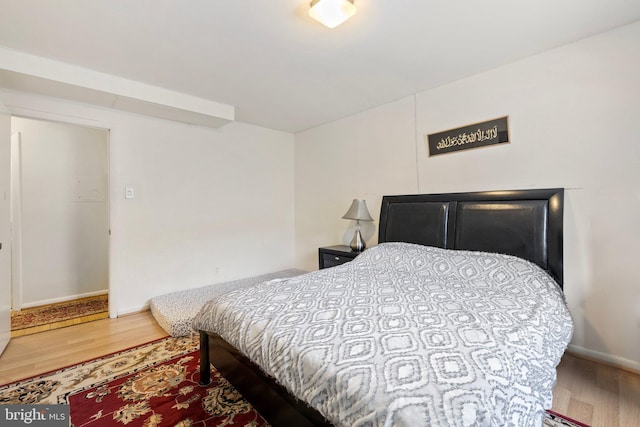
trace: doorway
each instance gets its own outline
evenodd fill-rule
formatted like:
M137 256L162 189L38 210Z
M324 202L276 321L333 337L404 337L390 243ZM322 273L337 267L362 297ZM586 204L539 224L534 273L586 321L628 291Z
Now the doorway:
M86 317L81 304L72 304L73 310L68 309L71 302L89 300L109 294L109 237L108 158L109 130L44 120L14 116L11 119L11 185L12 249L12 308L14 312L44 308L56 308L53 312L58 314L50 319L52 323L60 325L65 314L76 319ZM44 316L52 316L50 309Z

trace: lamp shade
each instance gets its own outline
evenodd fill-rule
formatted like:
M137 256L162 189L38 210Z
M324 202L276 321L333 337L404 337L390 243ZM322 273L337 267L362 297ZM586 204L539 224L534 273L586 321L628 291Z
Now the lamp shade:
M313 0L310 6L309 15L329 28L334 28L355 14L356 8L352 0Z
M354 199L350 207L346 213L341 218L345 219L364 221L374 221L370 214L367 208L366 201L363 199Z

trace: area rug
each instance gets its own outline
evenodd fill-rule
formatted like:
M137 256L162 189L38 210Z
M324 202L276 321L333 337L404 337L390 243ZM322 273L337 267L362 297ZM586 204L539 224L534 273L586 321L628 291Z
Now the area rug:
M11 330L13 331L31 328L48 324L57 323L76 318L88 316L101 313L108 313L108 295L101 295L87 298L24 309L17 311L12 311L11 316Z
M544 426L557 427L567 426L570 427L589 427L588 425L572 419L560 414L550 410L547 410L546 417L544 422Z
M256 427L269 425L258 413L216 370L212 368L211 384L205 387L199 386L199 341L190 337L160 339L154 342L0 387L0 404L70 404L71 426L172 426L185 427L194 425L211 426L239 426Z
M169 337L62 369L5 385L0 387L0 404L70 404L71 425L92 427L105 426L172 426L185 427L194 425L211 426L267 426L268 424L250 404L213 368L211 373L212 383L205 387L199 386L199 365L198 340L190 337L173 338ZM589 427L583 424L549 411L544 426L555 427Z

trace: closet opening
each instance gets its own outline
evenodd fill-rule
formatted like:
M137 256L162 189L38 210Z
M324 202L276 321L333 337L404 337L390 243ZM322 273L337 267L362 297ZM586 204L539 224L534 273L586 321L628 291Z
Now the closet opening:
M11 221L12 243L11 263L12 283L12 337L71 325L108 317L109 269L109 130L26 117L11 116Z

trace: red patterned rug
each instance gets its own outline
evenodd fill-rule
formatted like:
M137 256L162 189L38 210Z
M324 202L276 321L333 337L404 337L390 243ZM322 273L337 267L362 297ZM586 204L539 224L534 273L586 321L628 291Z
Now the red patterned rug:
M269 425L254 408L216 371L212 370L212 383L205 387L199 386L199 363L198 340L185 337L163 339L66 368L13 383L0 387L0 404L70 404L71 426L170 426L185 427L194 425L209 426L238 426L256 427Z
M544 426L559 427L565 426L570 427L590 427L589 425L582 423L550 410L547 409L546 418L544 422Z
M212 369L212 383L205 387L198 386L199 370L198 340L187 337L177 338L166 338L131 349L119 352L66 368L5 385L0 387L0 404L70 404L71 425L75 427L121 426L171 426L184 427L196 425L213 426L256 427L269 425L260 415L216 370ZM549 411L543 426L589 427L578 422Z
M76 318L102 313L108 313L108 294L98 296L30 308L23 309L18 311L12 311L11 316L11 331L26 329L47 324L57 323Z
M199 386L199 353L195 351L185 356L173 359L146 370L69 396L71 419L74 426L100 426L125 425L134 427L141 426L190 426L195 425L218 426L263 426L268 424L252 407L229 383L216 372L212 377L212 383L205 387Z

